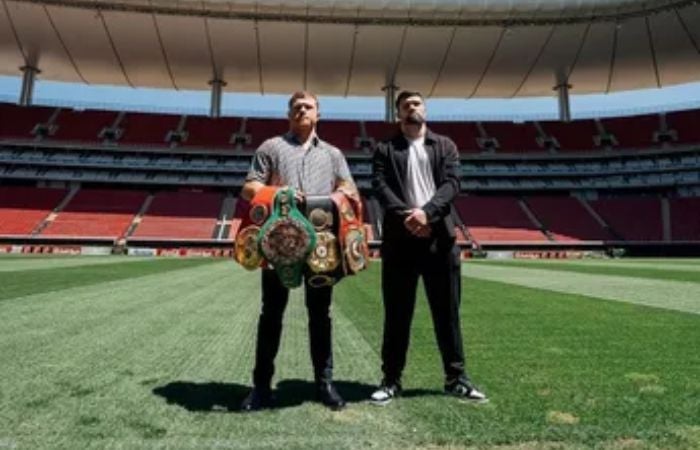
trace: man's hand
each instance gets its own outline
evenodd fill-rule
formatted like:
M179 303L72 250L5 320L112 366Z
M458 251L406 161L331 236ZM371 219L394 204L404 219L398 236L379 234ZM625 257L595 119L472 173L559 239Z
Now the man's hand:
M337 183L336 191L343 193L346 196L356 201L360 201L359 193L354 183L348 181L342 180Z
M411 234L417 237L425 238L430 236L431 228L428 222L426 213L421 208L414 208L406 211L407 216L404 221L404 225Z
M295 198L297 205L301 205L301 204L305 203L305 194L303 191L299 190L295 190Z

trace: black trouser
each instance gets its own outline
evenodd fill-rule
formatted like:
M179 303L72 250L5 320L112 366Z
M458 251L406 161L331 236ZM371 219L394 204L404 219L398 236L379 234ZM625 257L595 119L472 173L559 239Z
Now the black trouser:
M461 296L461 279L459 249L452 240L420 239L416 238L384 242L382 246L382 288L385 314L382 356L385 381L389 383L399 382L406 363L406 356L409 344L411 323L415 306L418 277L422 277L433 320L434 329L443 363L443 369L447 379L467 379L460 324L459 311Z
M282 329L282 320L289 296L289 289L282 285L276 273L272 270L262 270L262 309L258 324L255 367L253 373L253 382L256 387L269 388L274 371L274 361L279 348ZM315 382L330 382L332 377L331 319L329 314L332 292L332 287L312 288L305 284L305 299L309 320L308 325L311 357L314 369Z

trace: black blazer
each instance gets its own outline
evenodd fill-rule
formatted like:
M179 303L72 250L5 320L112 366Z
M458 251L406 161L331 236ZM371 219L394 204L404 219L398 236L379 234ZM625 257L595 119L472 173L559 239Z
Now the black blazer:
M385 212L383 227L383 240L389 240L414 238L406 229L403 222L406 215L404 211L412 208L406 203L405 186L408 164L409 144L403 134L399 133L389 140L379 144L373 156L373 177L372 184L376 195ZM436 190L435 194L423 208L432 227L433 237L445 239L454 239L453 201L460 189L460 161L456 146L450 138L427 130L425 137L425 148L431 164Z

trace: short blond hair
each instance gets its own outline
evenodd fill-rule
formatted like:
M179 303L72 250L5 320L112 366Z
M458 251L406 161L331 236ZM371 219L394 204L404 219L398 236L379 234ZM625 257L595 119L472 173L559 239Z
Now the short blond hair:
M316 105L316 108L319 109L319 102L317 97L314 93L307 91L303 90L301 91L297 91L292 94L288 102L288 107L291 112L291 110L293 105L296 100L301 98L305 98L309 97L313 99Z

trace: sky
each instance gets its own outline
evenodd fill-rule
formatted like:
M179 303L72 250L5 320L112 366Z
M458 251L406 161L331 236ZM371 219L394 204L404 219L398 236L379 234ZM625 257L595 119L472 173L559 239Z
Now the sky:
M210 93L206 91L182 91L63 83L38 80L35 86L33 103L37 105L71 107L79 109L98 109L177 113L195 115L206 115L209 110ZM671 87L595 95L571 96L572 119L634 115L657 112L700 108L700 82ZM558 116L557 98L538 98L521 99L427 99L429 119L438 121L457 120L510 120L514 121L537 120L556 120ZM226 93L222 101L222 116L267 117L285 117L288 95L266 95ZM319 96L322 117L335 119L384 120L384 99L380 97L329 97ZM0 102L17 102L21 84L20 77L0 76Z

